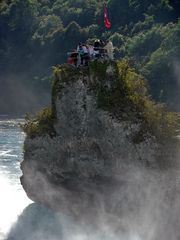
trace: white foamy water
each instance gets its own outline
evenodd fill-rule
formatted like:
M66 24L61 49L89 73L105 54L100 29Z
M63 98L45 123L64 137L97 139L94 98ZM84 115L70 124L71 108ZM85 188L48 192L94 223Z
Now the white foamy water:
M24 134L20 128L19 123L23 121L19 119L6 120L8 119L0 119L0 193L1 191L0 200L0 240L6 239L6 235L9 230L14 222L16 221L18 217L26 206L31 202L27 197L24 191L21 186L19 177L21 176L20 163L22 159L23 149Z

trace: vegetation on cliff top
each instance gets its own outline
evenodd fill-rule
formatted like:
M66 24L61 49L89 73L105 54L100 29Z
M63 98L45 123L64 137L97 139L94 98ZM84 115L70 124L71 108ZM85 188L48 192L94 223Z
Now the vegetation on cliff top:
M127 61L122 60L122 61L113 62L109 63L100 63L95 61L91 63L90 71L94 74L94 79L97 79L94 83L94 88L96 92L97 100L97 105L98 107L110 112L112 116L116 117L117 119L141 123L140 129L138 133L133 138L134 142L137 143L143 140L145 136L149 133L156 137L159 142L168 141L176 136L179 130L180 119L180 115L177 113L168 111L165 105L155 103L148 94L146 83L146 80L140 75L135 72L135 70L130 67Z
M143 140L147 133L151 134L156 137L159 142L166 141L171 139L176 136L179 124L179 115L176 113L168 112L165 106L161 104L157 104L148 96L145 79L140 75L137 74L129 65L127 61L121 60L123 61L91 61L89 68L81 67L83 68L75 68L69 65L65 65L54 67L54 80L52 88L52 107L44 110L33 120L28 119L23 127L24 131L31 137L47 134L52 135L54 134L53 123L56 118L56 110L55 103L57 96L60 96L62 90L65 86L73 81L77 81L80 77L84 80L86 76L87 87L96 98L97 102L97 107L109 112L112 116L119 120L141 123L140 131L133 137L133 141L137 143ZM87 81L87 78L91 78L91 81Z
M55 116L53 112L51 107L46 107L48 108L45 108L36 115L35 117L31 118L29 114L26 114L25 119L25 123L20 125L22 126L21 127L26 134L31 138L37 137L40 136L47 135L47 134L52 137L55 135L55 132L53 124L54 124Z

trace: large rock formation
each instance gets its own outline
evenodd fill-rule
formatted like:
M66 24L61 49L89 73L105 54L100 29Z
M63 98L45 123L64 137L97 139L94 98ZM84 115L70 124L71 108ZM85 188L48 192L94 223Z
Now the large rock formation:
M98 208L102 207L111 213L123 215L126 210L133 212L133 206L138 209L141 197L146 195L146 188L143 184L149 182L148 174L143 174L143 181L138 181L140 169L144 169L146 173L156 169L173 165L177 154L175 141L167 141L173 134L173 128L168 121L170 115L160 106L156 106L147 96L143 79L132 71L125 62L98 62L94 61L87 69L83 67L78 69L66 65L55 68L55 79L52 94L52 104L51 109L47 109L34 120L28 120L23 127L27 134L24 145L24 159L21 165L23 175L21 179L22 184L27 194L32 200L62 211L66 214L83 215L88 212L88 216L94 216ZM120 207L127 197L128 205ZM162 151L163 143L166 150ZM139 191L139 195L133 193Z

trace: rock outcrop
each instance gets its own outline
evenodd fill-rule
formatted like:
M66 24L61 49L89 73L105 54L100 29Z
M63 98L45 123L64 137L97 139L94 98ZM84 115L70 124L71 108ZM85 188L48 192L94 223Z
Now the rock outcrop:
M63 212L77 215L81 215L88 211L89 215L94 215L97 208L102 207L102 197L104 207L115 213L119 211L118 202L122 200L119 194L125 191L128 181L132 181L132 190L141 191L138 184L134 182L138 174L132 178L133 173L133 169L142 168L159 168L173 162L176 156L176 148L174 143L171 144L161 138L167 138L159 131L162 127L158 117L163 112L162 108L148 108L148 106L154 107L154 103L147 97L143 79L132 71L125 62L106 62L94 62L87 68L83 68L76 69L70 66L61 66L55 68L55 79L52 94L52 106L45 118L41 116L34 120L29 120L25 123L24 128L27 133L24 145L24 159L21 165L23 175L21 179L22 184L27 194L33 201L41 203ZM137 198L132 200L131 204L138 206L139 199ZM166 147L166 151L162 149L162 142ZM153 118L147 121L148 114ZM157 125L157 129L155 133L155 128L154 121ZM166 120L163 120L163 124L166 124ZM169 134L168 130L165 126L167 134ZM117 186L119 190L117 195ZM157 123L155 118L157 115ZM113 197L113 201L109 200Z

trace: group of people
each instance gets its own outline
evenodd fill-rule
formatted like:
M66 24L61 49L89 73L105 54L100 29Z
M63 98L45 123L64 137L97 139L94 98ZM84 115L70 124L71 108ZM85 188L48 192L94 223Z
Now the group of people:
M76 49L72 52L68 53L68 64L70 64L76 66L82 65L84 66L88 66L89 62L90 61L94 59L108 59L113 60L114 56L114 49L113 45L111 41L107 41L106 43L101 40L97 39L95 42L94 40L94 44L87 44L79 43Z

